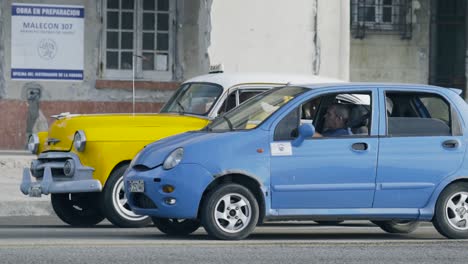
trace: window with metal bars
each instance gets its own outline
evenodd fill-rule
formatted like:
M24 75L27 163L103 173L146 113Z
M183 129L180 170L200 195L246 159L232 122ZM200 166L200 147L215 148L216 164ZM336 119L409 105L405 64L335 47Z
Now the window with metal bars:
M113 79L131 79L134 73L137 79L160 80L168 80L172 79L173 50L172 46L174 34L173 29L173 6L175 1L165 0L103 0L103 20L104 24L103 45L103 57L102 59L103 77Z
M410 39L412 34L412 0L351 0L351 29L353 37L361 39L365 37L368 33L400 34L403 39Z

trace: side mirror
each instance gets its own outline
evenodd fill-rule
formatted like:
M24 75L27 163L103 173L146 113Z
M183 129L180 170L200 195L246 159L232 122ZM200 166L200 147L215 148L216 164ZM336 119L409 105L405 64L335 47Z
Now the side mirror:
M299 134L297 138L292 141L292 146L297 147L298 147L302 144L305 139L313 136L315 132L315 128L312 124L306 123L299 126L298 133Z

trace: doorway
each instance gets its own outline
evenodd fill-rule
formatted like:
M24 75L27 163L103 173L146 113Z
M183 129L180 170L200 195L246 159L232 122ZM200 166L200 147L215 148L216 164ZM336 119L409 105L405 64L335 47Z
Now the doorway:
M431 0L431 34L430 45L431 49L430 68L429 83L435 85L446 87L458 88L463 90L463 97L466 92L466 79L465 74L466 68L465 64L466 42L466 0Z

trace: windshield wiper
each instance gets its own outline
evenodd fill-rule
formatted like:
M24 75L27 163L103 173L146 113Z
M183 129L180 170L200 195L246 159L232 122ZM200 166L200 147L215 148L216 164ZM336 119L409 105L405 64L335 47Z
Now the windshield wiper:
M182 110L178 112L181 114L184 114L185 110L183 106L179 101L180 100L176 100L177 105L179 106L179 110Z
M230 130L233 131L234 129L232 124L228 117L227 117L224 115L221 116L221 117L226 120L226 121L228 125Z

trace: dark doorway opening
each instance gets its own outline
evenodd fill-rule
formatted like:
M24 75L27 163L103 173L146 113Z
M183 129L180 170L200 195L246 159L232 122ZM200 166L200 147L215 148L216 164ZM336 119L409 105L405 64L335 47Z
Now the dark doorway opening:
M466 45L466 0L431 0L431 53L430 68L429 83L435 85L446 87L460 88L466 93L465 61Z

